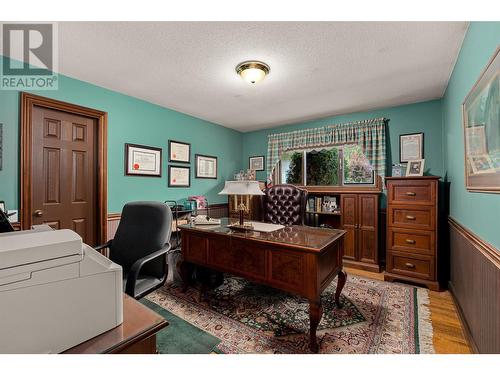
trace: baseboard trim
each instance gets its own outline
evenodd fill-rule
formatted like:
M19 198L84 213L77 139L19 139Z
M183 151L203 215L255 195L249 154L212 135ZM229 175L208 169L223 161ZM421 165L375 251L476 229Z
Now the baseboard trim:
M452 281L448 281L448 289L452 297L454 303L457 309L459 319L463 328L465 338L468 344L471 348L474 354L479 354L479 351L471 332L469 325L466 320L461 306L456 297Z

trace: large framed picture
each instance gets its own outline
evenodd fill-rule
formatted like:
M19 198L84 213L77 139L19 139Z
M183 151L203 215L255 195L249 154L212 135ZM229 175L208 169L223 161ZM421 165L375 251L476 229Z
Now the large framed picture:
M217 157L205 155L197 154L195 156L195 177L198 178L213 179L217 179Z
M186 163L190 163L191 161L190 157L191 153L191 145L188 143L173 140L169 140L168 142L169 148L169 162Z
M264 156L251 156L253 157L249 157L249 169L257 171L264 171Z
M424 133L414 133L412 134L404 134L400 135L400 163L406 163L412 160L419 160L424 158Z
M168 187L190 187L190 167L169 165L168 170Z
M161 177L162 153L162 149L160 148L141 145L126 143L125 146L125 174L131 176L138 176Z
M500 120L499 116L500 110L500 46L492 57L477 81L465 99L462 108L464 136L465 159L465 184L468 191L475 192L481 192L500 193Z

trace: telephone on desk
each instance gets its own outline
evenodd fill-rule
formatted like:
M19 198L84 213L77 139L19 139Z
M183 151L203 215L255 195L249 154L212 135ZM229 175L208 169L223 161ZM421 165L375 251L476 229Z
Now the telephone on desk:
M193 223L196 225L219 225L221 224L221 220L220 219L210 218L209 216L205 215L196 215L198 216L194 217Z

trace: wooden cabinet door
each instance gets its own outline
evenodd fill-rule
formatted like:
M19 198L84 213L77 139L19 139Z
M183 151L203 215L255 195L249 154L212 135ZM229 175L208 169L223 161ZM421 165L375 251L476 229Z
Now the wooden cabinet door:
M377 205L378 195L360 194L358 200L358 249L359 259L357 260L368 263L378 264L378 235L377 231L378 225L378 203Z
M359 214L358 205L358 195L354 194L342 194L341 199L342 221L342 227L347 232L344 237L344 259L349 260L357 260L357 234L358 212Z

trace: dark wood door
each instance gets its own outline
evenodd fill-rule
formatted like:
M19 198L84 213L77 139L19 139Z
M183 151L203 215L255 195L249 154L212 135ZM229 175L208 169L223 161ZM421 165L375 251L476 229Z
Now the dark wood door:
M378 264L378 239L377 232L378 224L377 226L378 214L378 195L360 194L358 202L358 218L359 260L366 263Z
M33 224L40 224L45 223L56 229L72 229L80 235L85 243L95 245L98 238L97 229L97 144L96 140L97 120L65 112L34 106L32 114L32 206Z
M355 194L342 194L341 199L342 221L342 227L346 232L344 239L344 259L351 260L357 260L357 227L359 210L358 209L358 196Z

